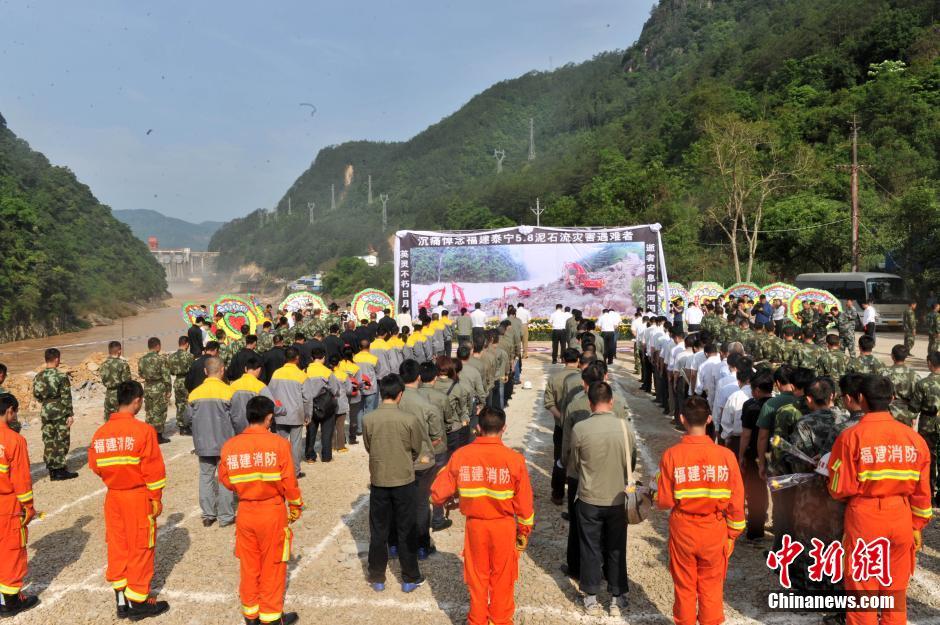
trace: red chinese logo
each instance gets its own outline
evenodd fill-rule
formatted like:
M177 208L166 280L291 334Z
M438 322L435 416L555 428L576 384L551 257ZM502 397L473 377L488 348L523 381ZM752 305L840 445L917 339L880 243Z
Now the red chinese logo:
M856 542L851 554L851 575L854 582L862 582L875 580L881 585L887 587L891 585L893 580L890 572L890 543L887 538L881 537L867 542L860 538ZM811 538L812 547L807 554L812 562L807 566L808 578L817 583L828 577L833 584L843 580L845 548L838 540L827 545L817 538ZM783 536L781 550L768 552L766 563L771 570L779 570L779 581L781 586L788 589L792 587L789 567L805 549L804 545L787 534Z
M779 580L782 587L789 589L791 585L789 566L804 550L804 546L799 541L793 541L789 534L785 534L782 539L782 548L778 551L770 551L767 556L767 566L773 570L779 569Z

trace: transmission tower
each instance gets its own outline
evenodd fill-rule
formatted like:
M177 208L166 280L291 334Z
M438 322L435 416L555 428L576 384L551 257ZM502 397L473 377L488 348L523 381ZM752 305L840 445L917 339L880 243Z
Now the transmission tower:
M316 206L315 202L308 202L307 204L309 215L309 223L312 224L314 223L314 214L315 206Z
M335 210L336 206L335 201L335 184L331 184L331 210Z
M497 164L496 173L498 174L502 173L503 169L503 161L506 155L505 150L499 149L494 149L494 157L496 158Z
M534 140L534 118L530 118L529 123L529 147L528 160L531 161L535 160L536 156Z
M368 205L371 205L373 203L372 182L372 177L370 173L368 176Z
M540 227L540 216L546 209L540 206L540 201L537 197L536 207L529 209L536 215L537 221L537 227Z
M387 229L387 205L389 198L388 193L383 193L379 195L379 199L382 203L382 226L383 232Z

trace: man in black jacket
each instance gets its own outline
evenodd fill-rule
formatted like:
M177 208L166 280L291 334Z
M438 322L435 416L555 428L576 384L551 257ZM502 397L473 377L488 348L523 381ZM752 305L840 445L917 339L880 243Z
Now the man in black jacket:
M345 323L346 329L341 333L339 337L343 343L343 347L348 347L352 349L354 353L358 351L360 337L357 333L355 320L351 319Z
M226 371L226 379L230 383L240 378L244 373L244 367L247 359L253 356L257 356L257 336L253 334L248 334L245 338L245 346L236 353L232 358Z
M340 327L336 324L332 324L329 329L329 335L323 339L323 346L326 352L326 361L328 362L335 356L341 357L343 349L343 341L339 335Z
M192 355L197 358L201 356L203 351L203 333L202 329L203 319L202 317L197 317L194 324L187 330L187 337L189 341L189 348Z
M283 337L276 334L273 340L273 347L265 352L262 357L263 365L262 381L269 385L272 376L275 371L283 366L286 362L286 354Z
M211 340L204 347L203 354L194 361L185 379L185 386L188 391L191 392L205 381L206 377L205 368L205 361L209 358L218 357L220 345L217 341Z

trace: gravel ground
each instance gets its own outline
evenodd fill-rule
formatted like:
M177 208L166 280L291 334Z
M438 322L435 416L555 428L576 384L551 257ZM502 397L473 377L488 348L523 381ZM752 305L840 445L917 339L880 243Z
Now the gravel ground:
M365 450L359 444L330 464L304 465L307 476L301 483L308 509L296 528L286 608L299 612L304 622L369 623L390 618L417 624L463 623L468 599L462 579L463 518L455 512L453 528L433 535L439 552L420 565L429 582L413 594L405 595L397 588L398 568L394 563L386 593L374 594L365 582L364 568L368 537L368 474ZM533 390L518 390L509 408L508 444L526 453L536 497L536 530L522 562L517 592L517 623L550 625L574 622L624 623L671 623L672 589L666 554L666 515L656 512L650 521L629 530L630 607L624 617L588 619L576 607L577 588L557 570L563 559L567 525L549 499L549 474L552 460L551 417L540 405L546 372L553 370L541 346L526 362L523 377L533 382ZM30 445L37 506L47 516L30 527L28 592L40 594L43 605L8 622L37 623L103 624L115 622L110 589L104 579L105 550L102 511L104 490L100 481L85 466L84 445L100 422L100 399L79 401L70 468L81 471L78 480L49 483L41 459L40 431L36 419L25 433ZM232 528L202 528L198 509L196 457L190 454L192 440L175 436L163 448L169 476L158 540L155 590L172 604L170 612L152 622L172 624L241 624L237 591L237 562L233 555L234 537ZM816 623L818 615L768 614L763 602L776 577L764 566L762 549L740 544L733 556L725 595L727 616L730 623ZM641 444L641 475L651 476L661 453L680 436L638 388L634 376L619 365L614 368L615 378L628 396ZM925 534L925 546L909 595L911 623L940 623L940 534L935 523Z

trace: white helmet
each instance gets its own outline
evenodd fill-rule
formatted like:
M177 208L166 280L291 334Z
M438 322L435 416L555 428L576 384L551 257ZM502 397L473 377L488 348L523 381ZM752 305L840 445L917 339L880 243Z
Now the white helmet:
M532 382L527 380L523 383L523 389L528 390L532 389L533 387Z

